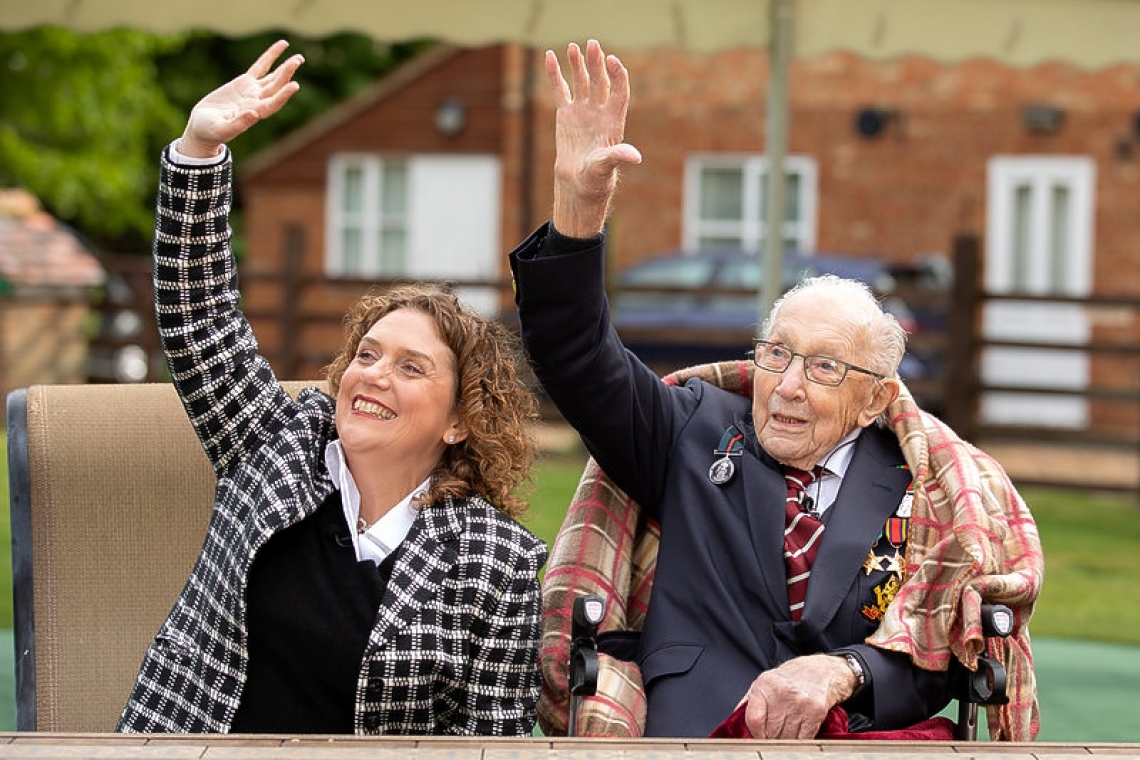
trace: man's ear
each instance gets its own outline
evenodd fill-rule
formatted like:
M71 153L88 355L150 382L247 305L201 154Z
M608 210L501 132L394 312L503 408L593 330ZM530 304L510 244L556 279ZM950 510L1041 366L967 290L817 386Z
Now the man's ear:
M895 378L886 378L876 381L873 385L871 398L860 414L858 424L862 427L866 427L873 423L894 401L900 393L900 382Z

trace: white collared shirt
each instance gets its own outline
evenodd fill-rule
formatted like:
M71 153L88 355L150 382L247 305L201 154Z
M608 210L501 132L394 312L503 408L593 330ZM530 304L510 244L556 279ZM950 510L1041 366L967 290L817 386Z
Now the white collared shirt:
M426 494L431 484L431 477L427 479L360 535L356 529L359 514L361 497L357 486L348 466L339 440L333 440L326 445L325 462L334 485L340 489L343 510L358 561L370 560L378 564L394 551L406 537L419 512L417 497Z
M824 472L819 479L809 485L807 493L813 499L815 512L822 515L835 501L844 476L853 456L854 444L863 429L859 426L840 441L832 450L817 463L824 468Z

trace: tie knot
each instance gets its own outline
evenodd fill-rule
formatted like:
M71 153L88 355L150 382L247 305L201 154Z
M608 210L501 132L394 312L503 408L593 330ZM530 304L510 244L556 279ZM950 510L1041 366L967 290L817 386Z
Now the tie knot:
M810 470L805 470L789 466L784 466L783 471L787 486L788 499L802 505L806 488L819 476L821 469L818 465Z

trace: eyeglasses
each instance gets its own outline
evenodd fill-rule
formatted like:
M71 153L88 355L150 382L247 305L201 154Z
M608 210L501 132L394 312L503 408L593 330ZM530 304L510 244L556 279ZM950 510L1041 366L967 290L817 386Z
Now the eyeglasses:
M807 355L796 352L784 345L764 340L754 340L754 350L748 353L758 368L775 373L783 373L788 369L795 357L799 356L803 358L805 375L809 381L826 386L839 386L851 370L882 379L886 376L841 360L819 355Z

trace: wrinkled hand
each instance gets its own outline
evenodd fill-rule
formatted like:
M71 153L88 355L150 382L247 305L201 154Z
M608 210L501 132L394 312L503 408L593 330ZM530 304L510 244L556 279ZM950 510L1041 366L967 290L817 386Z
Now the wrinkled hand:
M830 708L851 696L856 686L855 677L842 658L829 655L811 655L796 658L763 673L753 682L746 697L745 723L754 738L784 738L807 739L815 737Z
M274 62L289 45L285 40L279 40L269 47L246 72L205 96L193 108L178 147L179 152L188 156L204 158L217 155L223 145L241 134L259 121L277 112L299 88L299 84L291 79L304 60L300 54L292 56L271 72Z
M633 146L623 142L625 125L630 96L628 73L616 56L605 56L597 40L589 40L584 54L574 42L568 46L567 57L573 88L568 85L553 51L546 51L545 65L557 105L556 118L555 202L553 224L558 231L573 237L590 237L601 231L617 181L618 170L621 164L639 164L642 156Z

